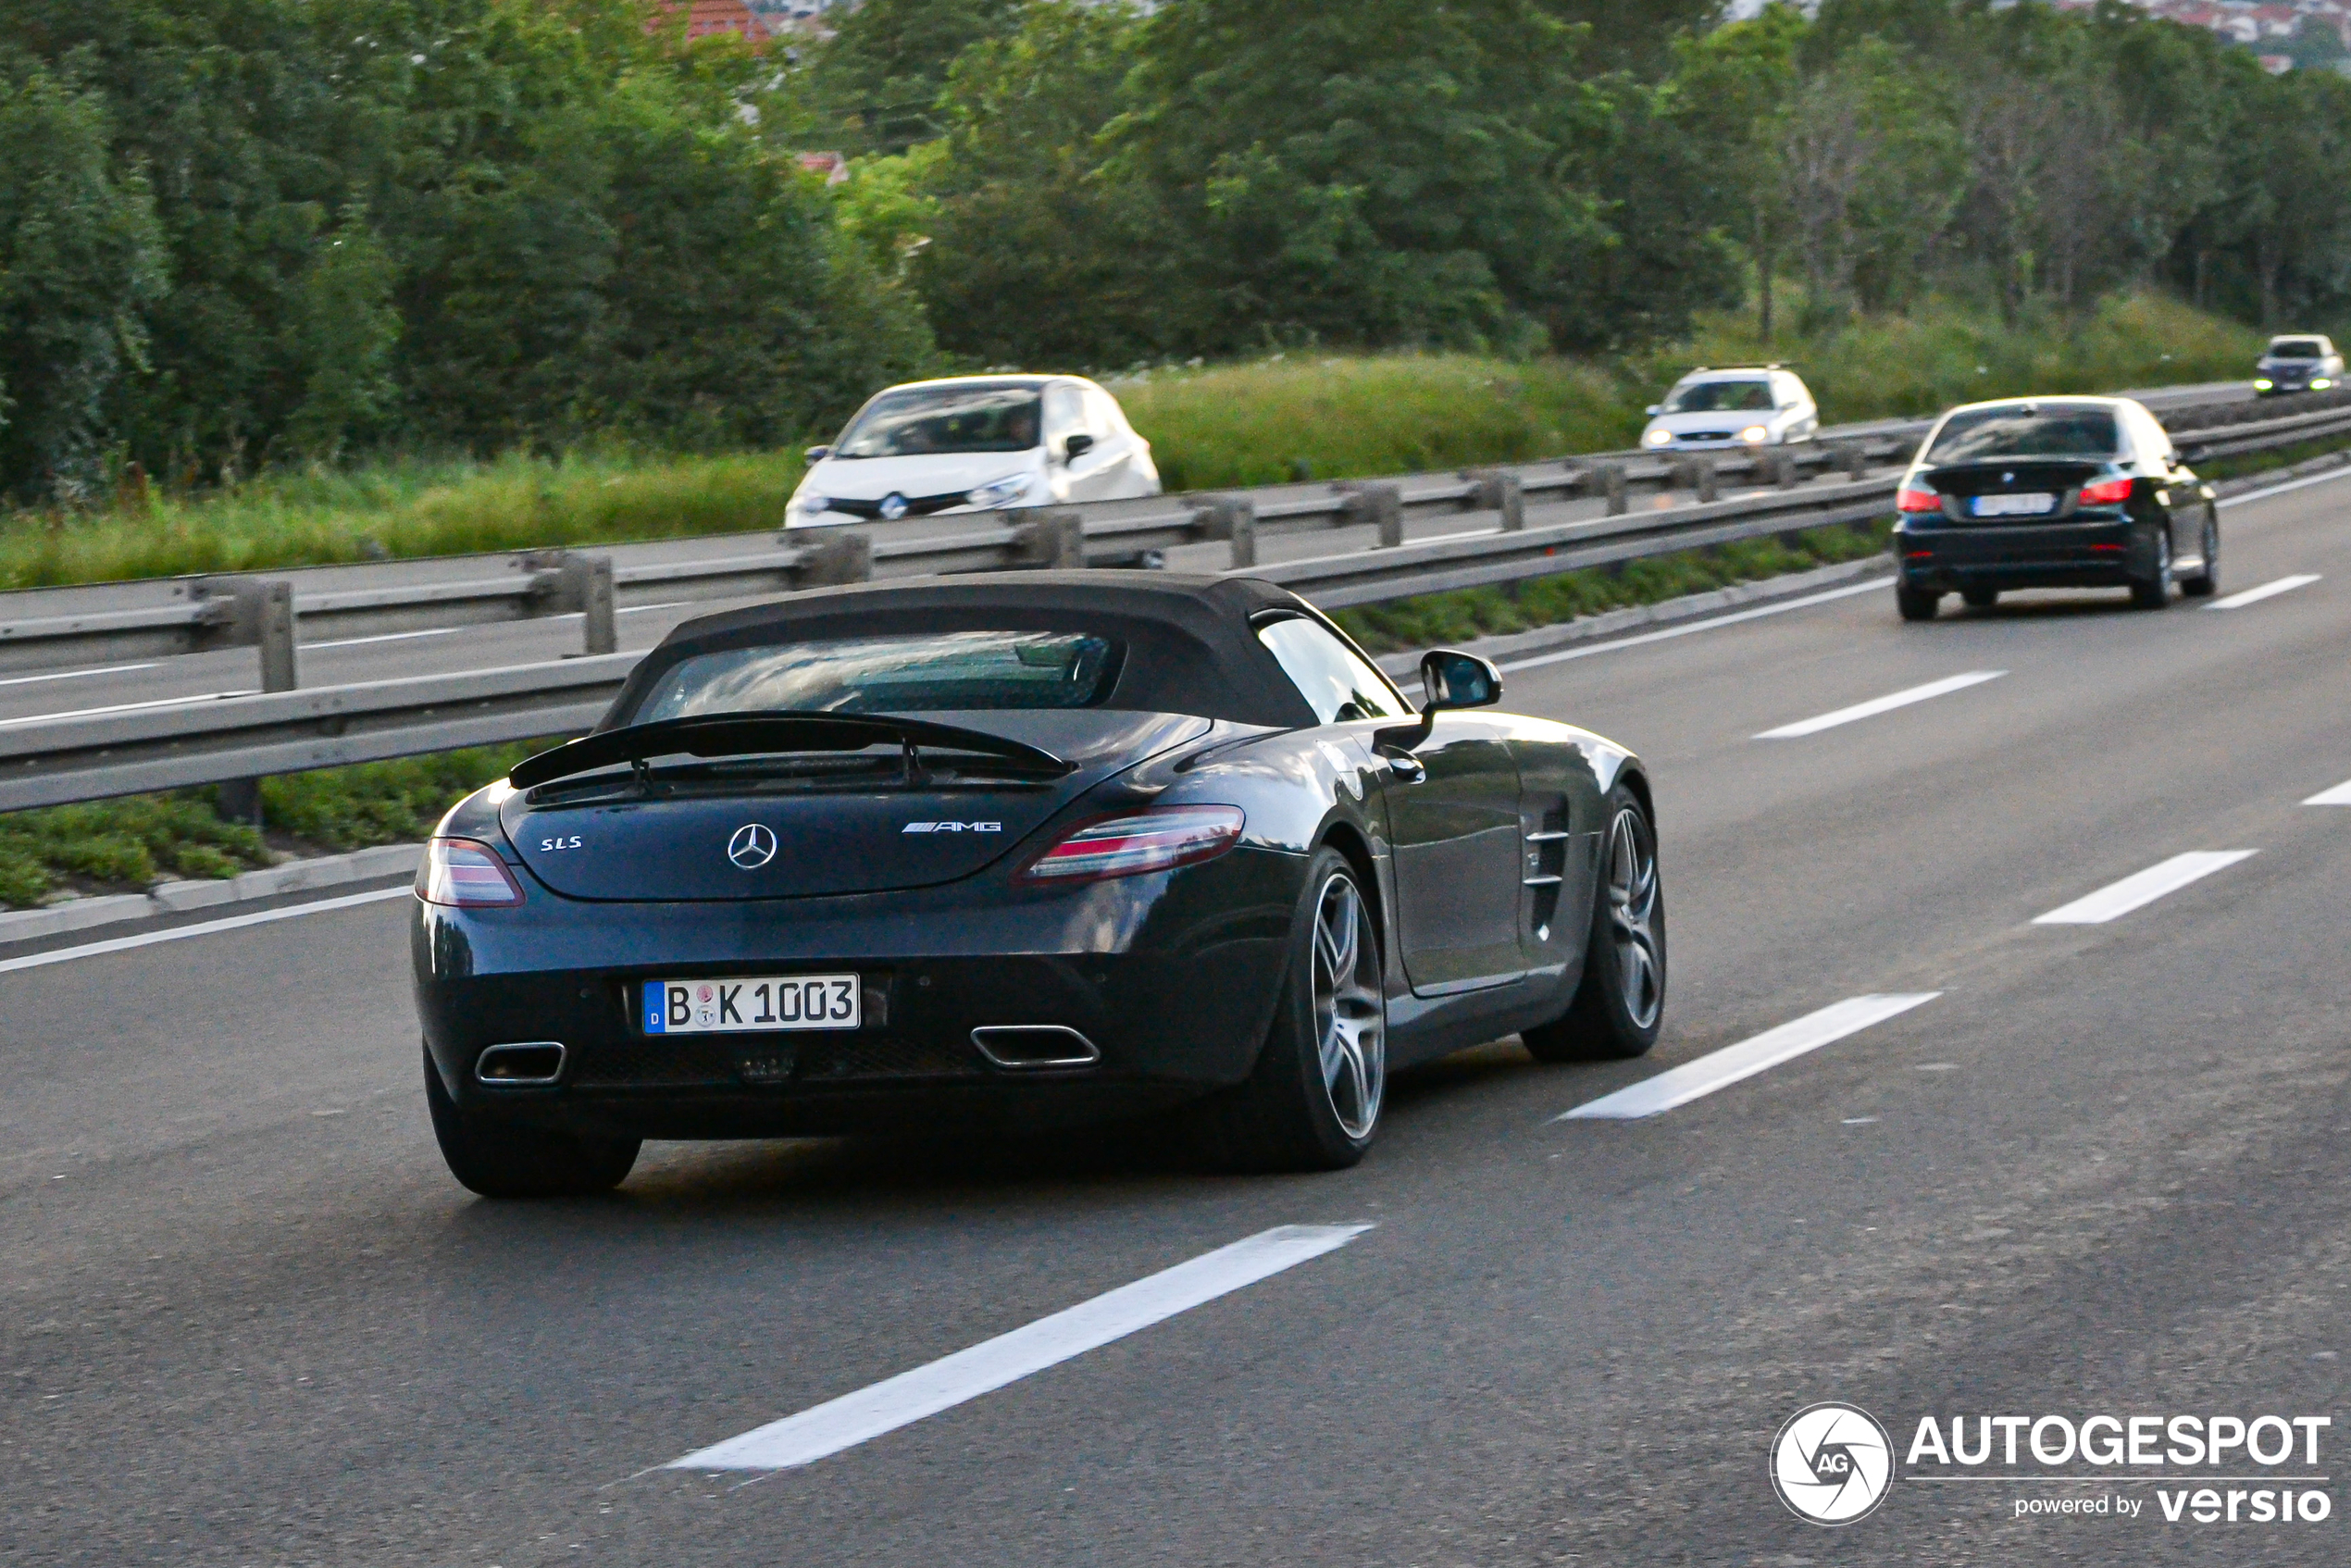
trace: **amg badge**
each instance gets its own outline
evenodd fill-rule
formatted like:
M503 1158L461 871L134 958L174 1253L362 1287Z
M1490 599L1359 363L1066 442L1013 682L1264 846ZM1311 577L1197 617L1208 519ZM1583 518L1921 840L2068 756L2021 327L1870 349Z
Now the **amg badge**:
M977 833L994 833L1002 831L1002 823L996 821L946 821L942 822L909 822L901 831L910 834L979 832Z

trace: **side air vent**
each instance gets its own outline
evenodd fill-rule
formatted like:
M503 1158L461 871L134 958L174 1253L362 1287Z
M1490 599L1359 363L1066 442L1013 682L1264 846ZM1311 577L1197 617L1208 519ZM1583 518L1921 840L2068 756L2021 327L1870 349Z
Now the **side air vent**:
M476 1071L478 1081L492 1087L521 1087L552 1085L560 1077L566 1056L566 1047L559 1042L543 1041L493 1045L483 1052L478 1060Z
M1008 1070L1065 1069L1095 1065L1101 1059L1101 1050L1076 1029L1055 1026L1020 1026L1013 1027L983 1027L971 1031L973 1043L994 1066Z

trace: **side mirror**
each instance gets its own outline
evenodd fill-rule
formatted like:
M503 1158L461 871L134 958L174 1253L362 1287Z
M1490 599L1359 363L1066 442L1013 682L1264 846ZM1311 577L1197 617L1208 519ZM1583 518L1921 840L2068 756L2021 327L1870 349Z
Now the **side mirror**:
M1501 677L1494 665L1482 657L1449 650L1437 650L1424 654L1420 669L1425 695L1424 713L1489 706L1499 702L1501 694Z
M1073 462L1093 448L1096 440L1089 434L1079 431L1067 437L1064 445L1064 462Z
M1662 406L1659 404L1650 404L1646 407L1645 412L1648 417L1658 417L1662 411Z
M825 460L831 455L832 448L828 445L817 445L806 449L804 454L807 461L812 465Z
M1437 713L1492 705L1499 701L1502 689L1500 674L1494 665L1481 657L1451 650L1437 650L1424 654L1420 667L1424 699L1417 724L1379 729L1373 738L1375 751L1412 750L1429 738Z

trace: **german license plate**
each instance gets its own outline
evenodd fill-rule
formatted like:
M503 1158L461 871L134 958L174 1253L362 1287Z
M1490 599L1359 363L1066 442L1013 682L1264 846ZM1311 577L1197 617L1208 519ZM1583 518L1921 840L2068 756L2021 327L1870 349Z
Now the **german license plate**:
M2045 515L2056 509L2057 496L2049 493L1982 494L1973 500L1972 515L1978 516L2032 516Z
M756 1033L804 1030L854 1030L861 1027L862 989L857 975L834 974L647 981L641 989L641 1020L646 1035Z

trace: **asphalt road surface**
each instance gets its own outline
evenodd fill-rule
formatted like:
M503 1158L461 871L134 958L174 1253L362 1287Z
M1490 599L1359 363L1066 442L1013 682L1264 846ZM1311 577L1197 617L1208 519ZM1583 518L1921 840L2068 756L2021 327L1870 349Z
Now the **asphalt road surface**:
M2344 936L2351 807L2301 803L2351 779L2351 482L2311 485L2227 510L2223 592L2316 578L2231 608L2130 613L2116 594L2025 594L1999 609L1903 627L1884 588L1510 671L1511 703L1586 724L1642 750L1658 781L1673 948L1666 1039L1647 1062L1545 1069L1502 1040L1398 1081L1383 1141L1355 1172L1272 1180L1206 1176L1131 1140L1054 1139L999 1151L818 1142L655 1147L609 1201L488 1205L443 1175L424 1117L398 897L0 973L1 1562L12 1564L1769 1564L2344 1562L2351 1334L2351 1081ZM1766 1455L1792 1413L1832 1399L1872 1412L1904 1460L1922 1416L2328 1417L2315 1464L1900 1466L1875 1513L1835 1531L1800 1521L1773 1496ZM1660 1076L1779 1029L1864 996L1909 1006L1648 1117L1559 1116ZM2318 1523L2167 1522L2157 1497L2189 1475L2291 1476L2332 1511ZM790 1432L837 1450L781 1472L672 1462L812 1410ZM1339 1226L1286 1265L1234 1273L1232 1243L1303 1226ZM909 1421L864 1390L920 1368L961 1400ZM1015 1331L1079 1306L1059 1354ZM2108 1500L2108 1513L2018 1515L2063 1499ZM1104 1295L1216 1253L1174 1285Z

